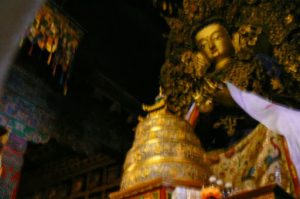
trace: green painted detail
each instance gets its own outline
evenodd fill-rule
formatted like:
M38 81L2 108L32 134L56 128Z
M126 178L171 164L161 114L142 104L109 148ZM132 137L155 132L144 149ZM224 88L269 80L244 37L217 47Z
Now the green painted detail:
M2 125L6 125L10 128L11 128L12 133L13 133L18 136L27 140L27 141L31 141L35 143L44 143L48 141L49 139L49 135L47 132L43 131L38 131L37 129L30 126L17 119L14 118L3 112L0 112L0 114L2 117L3 118L4 117L7 122L8 123Z

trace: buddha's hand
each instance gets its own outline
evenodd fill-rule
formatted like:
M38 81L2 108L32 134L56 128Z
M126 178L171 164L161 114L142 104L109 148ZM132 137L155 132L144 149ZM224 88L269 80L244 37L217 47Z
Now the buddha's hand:
M204 113L211 112L213 109L213 98L216 88L216 83L206 78L204 78L203 85L202 87L193 94L193 98L200 112Z
M203 90L204 90L203 95L206 100L202 100L204 101L200 104L206 108L203 108L203 110L209 110L213 108L213 104L219 104L227 107L231 107L236 105L231 96L227 88L226 84L222 81L218 81L207 78L204 79L204 83Z
M200 92L196 92L193 96L195 102L200 112L205 113L211 112L213 109L213 102L212 98L207 97L203 95L204 94Z
M218 86L214 95L214 101L218 104L228 107L235 107L236 105L236 104L233 99L225 83L224 82L220 82L219 81Z
M203 103L198 106L200 112L204 113L208 113L212 111L214 106L212 99L206 99Z
M207 77L204 77L203 88L204 92L203 92L206 97L210 98L214 98L215 95L218 90L220 90L220 86L221 84L219 82Z

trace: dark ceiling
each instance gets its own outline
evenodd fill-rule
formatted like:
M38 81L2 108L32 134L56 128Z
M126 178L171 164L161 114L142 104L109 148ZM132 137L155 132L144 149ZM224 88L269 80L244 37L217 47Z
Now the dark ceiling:
M160 15L158 11L153 8L152 1L128 0L100 1L94 0L86 2L80 0L64 1L57 0L56 4L84 29L85 34L82 39L74 60L73 70L71 75L69 93L62 108L62 116L69 115L71 122L76 121L83 124L80 127L90 139L85 140L87 143L94 142L95 147L102 143L92 134L101 135L101 140L105 139L103 135L107 137L112 136L111 140L121 140L125 137L130 139L124 140L132 143L132 129L136 122L137 115L140 113L140 103L152 103L158 92L159 74L160 68L164 61L164 55L166 39L162 36L168 32L168 28L164 20ZM122 145L116 141L112 141L109 145ZM89 151L97 151L97 149L92 149Z
M164 19L160 16L158 11L153 8L151 0L114 0L106 1L92 0L88 1L76 0L69 1L65 0L56 0L57 4L85 29L85 35L78 50L74 64L74 71L72 75L74 87L86 83L85 87L92 87L95 85L89 85L89 81L91 73L98 72L106 76L141 102L152 102L157 92L160 68L164 60L164 53L166 40L163 38L163 34L167 33L168 29Z

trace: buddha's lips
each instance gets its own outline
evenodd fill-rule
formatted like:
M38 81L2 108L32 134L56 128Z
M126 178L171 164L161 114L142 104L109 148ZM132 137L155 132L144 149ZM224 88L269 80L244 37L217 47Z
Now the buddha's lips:
M215 57L219 56L219 52L215 49L212 49L211 52L212 56Z

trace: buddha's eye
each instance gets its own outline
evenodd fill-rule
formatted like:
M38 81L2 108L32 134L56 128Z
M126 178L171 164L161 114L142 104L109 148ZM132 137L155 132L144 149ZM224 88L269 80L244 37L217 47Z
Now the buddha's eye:
M216 40L222 39L222 35L219 31L218 33L213 34L212 39L213 40L215 41Z
M201 41L200 43L199 41L198 47L200 50L205 48L207 44L207 41Z

